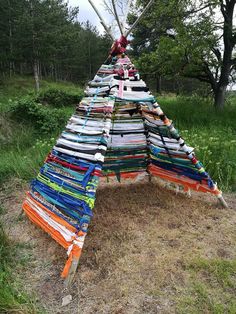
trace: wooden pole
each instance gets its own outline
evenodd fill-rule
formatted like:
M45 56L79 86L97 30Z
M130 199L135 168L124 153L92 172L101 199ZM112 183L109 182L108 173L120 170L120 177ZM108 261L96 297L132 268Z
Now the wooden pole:
M128 36L136 26L144 15L148 10L152 4L153 4L154 0L150 0L149 2L143 11L131 27L124 35L125 37L129 37Z
M122 28L118 15L115 4L115 2L116 1L112 0L112 4L114 12L115 17L119 28L121 33L121 35L123 35L123 31Z
M78 266L79 261L79 257L74 257L71 264L70 268L69 273L64 282L64 284L65 288L69 288L71 285L75 276L76 271Z
M227 203L224 198L223 199L222 193L217 196L217 197L221 205L225 208L229 208Z
M132 0L129 0L127 5L125 15L124 14L123 26L122 24L123 28L122 26L123 33L124 35L125 29L125 24L127 23L127 19L128 15Z
M93 0L88 0L91 5L96 13L100 20L100 22L103 26L105 30L112 40L115 41L115 39L111 32L110 33L110 29L107 26L104 20L101 15L92 1Z

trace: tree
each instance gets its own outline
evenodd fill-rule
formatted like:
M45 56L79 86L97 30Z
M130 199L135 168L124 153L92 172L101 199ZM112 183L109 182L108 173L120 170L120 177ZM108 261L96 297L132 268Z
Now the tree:
M2 71L11 76L13 75L15 71L16 61L19 57L19 50L17 44L16 35L18 26L17 25L19 18L22 14L23 8L22 0L16 1L18 0L0 0L0 5L1 9L0 14L0 67Z
M233 78L235 72L236 58L233 57L233 53L236 42L236 34L233 24L233 16L236 0L213 0L189 1L173 0L171 1L156 1L150 14L141 23L133 33L134 39L134 52L137 54L144 53L139 61L147 66L149 63L149 70L166 75L181 75L188 77L195 78L203 82L210 84L214 97L214 101L216 108L224 108L226 90L229 83ZM145 5L147 1L140 1L139 6ZM145 27L145 38L141 33Z
M100 35L96 28L87 23L83 24L78 21L78 7L70 8L65 0L0 0L0 49L0 76L6 76L16 74L34 74L36 90L38 90L40 85L40 79L43 77L49 77L55 80L72 80L78 82L83 82L93 75L104 59L111 44L106 37Z
M24 31L25 36L22 39L21 32L20 35L23 57L29 61L33 70L37 92L39 89L39 79L42 75L42 67L49 67L51 72L53 72L54 78L57 79L58 73L57 62L56 57L66 39L65 38L68 34L68 28L73 21L77 14L78 9L70 12L67 5L63 0L45 0L41 1L37 0L29 0L25 2L24 13L21 19L21 27Z

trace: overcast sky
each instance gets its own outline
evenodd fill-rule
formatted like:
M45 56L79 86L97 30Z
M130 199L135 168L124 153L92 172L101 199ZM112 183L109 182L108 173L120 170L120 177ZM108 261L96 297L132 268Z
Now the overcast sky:
M79 15L79 21L82 22L86 22L88 19L95 27L96 25L100 32L103 32L103 26L100 24L99 19L91 6L88 1L89 0L68 0L69 5L72 6L77 6L80 8ZM94 0L94 2L99 10L99 11L104 19L104 20L109 22L110 20L109 14L106 12L103 6L103 1L101 0Z

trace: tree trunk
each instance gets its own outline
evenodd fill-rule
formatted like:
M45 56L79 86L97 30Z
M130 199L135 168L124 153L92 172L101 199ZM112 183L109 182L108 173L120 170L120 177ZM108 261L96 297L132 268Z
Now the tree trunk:
M226 4L223 4L223 1L221 1L221 11L223 15L224 19L223 33L224 51L222 63L221 70L220 78L215 92L215 105L217 109L223 109L224 107L226 92L227 87L229 83L229 79L231 71L232 59L232 54L235 43L234 41L235 39L233 35L233 13L236 0L232 0L230 1L226 1Z
M214 94L214 104L216 109L222 110L224 108L226 92L227 86L221 86L219 87L218 87Z
M161 77L158 73L156 76L156 91L159 95L160 94L162 93L161 82Z
M90 41L89 39L88 46L88 52L89 66L89 77L92 77L92 69L91 54L91 46Z
M32 53L33 59L32 57L33 63L33 69L35 84L35 88L37 93L38 93L40 88L39 79L40 72L39 71L39 56L37 48L36 37L35 26L35 22L34 18L35 14L34 10L33 1L30 1L31 14L32 32Z
M8 22L9 28L9 45L10 57L9 68L9 72L10 78L13 74L14 69L13 54L13 39L12 28L11 11L12 10L11 6L10 1L8 1L9 13L9 18Z
M38 70L39 80L42 80L42 66L40 60L38 63Z
M20 75L23 75L23 64L24 63L20 62Z
M35 60L34 63L33 68L34 72L35 86L36 92L38 93L40 88L39 79L39 69L37 60Z

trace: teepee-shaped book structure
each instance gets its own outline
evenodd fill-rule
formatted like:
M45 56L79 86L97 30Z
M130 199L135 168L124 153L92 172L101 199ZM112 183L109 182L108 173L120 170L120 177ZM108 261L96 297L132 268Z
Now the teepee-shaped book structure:
M47 157L36 179L32 181L30 189L23 204L23 209L30 219L48 233L61 245L67 250L68 258L62 274L67 284L71 281L76 270L90 220L93 214L96 191L101 176L116 176L120 178L134 178L140 175L147 174L158 177L183 186L186 191L190 189L214 194L226 205L221 193L201 164L196 158L192 148L185 143L171 122L165 115L154 97L148 90L144 81L140 79L138 72L125 53L127 42L126 34L114 43L107 63L101 67L85 91L86 96L82 100L60 136L52 150Z

